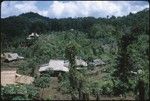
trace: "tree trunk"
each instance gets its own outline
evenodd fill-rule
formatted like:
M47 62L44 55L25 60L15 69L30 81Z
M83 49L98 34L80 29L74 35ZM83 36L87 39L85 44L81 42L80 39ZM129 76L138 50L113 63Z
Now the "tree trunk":
M82 100L82 93L80 88L79 91L79 100Z

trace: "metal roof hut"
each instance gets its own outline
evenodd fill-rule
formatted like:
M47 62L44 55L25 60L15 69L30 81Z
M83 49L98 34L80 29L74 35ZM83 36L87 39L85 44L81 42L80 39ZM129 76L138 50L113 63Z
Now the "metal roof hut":
M24 59L24 57L20 56L16 53L12 53L8 52L3 54L5 55L3 56L6 62L7 61L8 62L20 59Z
M87 64L84 60L80 59L76 59L75 62L76 60L76 65L79 66L87 66Z
M91 62L89 62L90 65L97 66L105 65L105 61L104 63L101 59L96 59Z

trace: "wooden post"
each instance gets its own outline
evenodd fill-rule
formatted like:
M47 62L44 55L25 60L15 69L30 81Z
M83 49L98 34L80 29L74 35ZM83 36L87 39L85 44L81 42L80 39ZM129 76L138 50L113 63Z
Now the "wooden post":
M78 89L79 93L79 100L82 100L83 98L81 89L82 87L82 81L79 81L79 85Z
M89 93L86 93L86 100L89 101Z
M78 100L76 96L74 96L76 95L72 93L71 95L71 99L74 101L74 100Z
M82 101L83 100L84 100L88 101L89 99L89 93L82 93L83 97Z
M85 93L82 92L83 97L82 100L86 100Z
M99 92L97 92L96 95L96 101L99 101L100 100L99 96Z
M139 99L140 101L144 101L145 99L144 100L145 94L144 81L143 80L139 80L139 87L138 85L139 89Z

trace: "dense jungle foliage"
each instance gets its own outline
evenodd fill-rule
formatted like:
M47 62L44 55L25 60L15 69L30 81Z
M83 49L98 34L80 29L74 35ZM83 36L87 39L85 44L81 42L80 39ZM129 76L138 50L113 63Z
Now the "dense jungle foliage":
M73 43L77 50L77 55L86 61L90 61L91 59L95 59L99 58L103 60L106 64L105 68L107 73L106 77L99 80L90 78L84 78L86 74L78 75L82 77L83 81L85 81L84 91L94 94L93 91L98 91L104 95L113 95L126 94L130 92L137 93L138 80L143 80L145 84L145 98L149 99L149 43L149 9L143 9L145 10L135 13L137 14L130 13L129 15L121 17L117 17L113 16L109 18L96 18L92 17L74 18L51 19L32 12L27 13L2 19L1 20L1 52L16 52L25 58L24 62L18 67L18 72L22 74L28 75L35 76L35 71L39 65L49 62L50 59L66 59L65 54L65 50L68 44L69 43ZM68 77L63 77L61 84L65 92L69 92L69 85ZM26 40L27 36L33 32L40 34L39 38L32 40ZM142 72L138 72L140 69Z

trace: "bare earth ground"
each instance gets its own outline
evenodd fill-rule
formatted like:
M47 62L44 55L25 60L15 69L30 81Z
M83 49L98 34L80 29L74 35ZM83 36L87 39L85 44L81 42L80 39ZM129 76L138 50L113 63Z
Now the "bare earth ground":
M49 97L53 100L71 100L71 99L70 95L66 94L64 94L60 91L58 91L58 87L59 85L57 77L51 77L51 83L49 88L44 89L43 99L44 97L44 99Z
M45 88L44 90L43 97L45 99L49 97L52 99L50 100L71 100L71 96L69 94L65 94L61 91L58 90L59 85L57 77L52 77L51 79L51 83L49 88ZM118 97L115 97L111 96L113 97L107 96L100 96L100 100L135 100L133 96L127 96L126 98L122 98L117 96ZM94 80L96 77L97 80L101 79L101 77L105 75L105 74L100 71L104 68L99 68L101 69L94 69L96 70L92 71L96 73L98 71L97 75L92 75ZM96 100L96 97L92 96L90 96L90 100Z
M70 95L66 94L64 94L60 91L58 91L58 85L59 85L57 77L54 77L50 80L53 80L50 82L52 82L49 88L44 89L43 98L45 99L49 97L52 99L50 100L71 100L71 99ZM100 96L100 100L136 100L132 97L128 96L125 98L118 97L114 97ZM95 100L97 99L93 96L90 96L90 100Z

